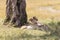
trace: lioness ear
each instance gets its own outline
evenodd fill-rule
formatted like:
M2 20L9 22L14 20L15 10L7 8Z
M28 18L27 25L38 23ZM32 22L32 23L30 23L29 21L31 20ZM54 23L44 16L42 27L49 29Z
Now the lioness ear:
M30 17L29 21L33 21L32 17L31 19Z
M37 20L36 16L33 17L34 20L38 21L38 18Z

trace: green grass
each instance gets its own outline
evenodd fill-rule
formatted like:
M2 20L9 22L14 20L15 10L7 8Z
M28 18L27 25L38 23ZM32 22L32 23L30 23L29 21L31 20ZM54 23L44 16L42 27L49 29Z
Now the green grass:
M8 25L3 25L3 21L1 19L0 23L1 21L0 26L0 40L60 40L60 21L56 21L58 22L52 20L49 22L50 21L46 22L48 23L44 22L43 23L48 25L51 29L52 30L50 35L48 32L47 32L39 30L31 30L25 29L15 28L12 26L8 27Z

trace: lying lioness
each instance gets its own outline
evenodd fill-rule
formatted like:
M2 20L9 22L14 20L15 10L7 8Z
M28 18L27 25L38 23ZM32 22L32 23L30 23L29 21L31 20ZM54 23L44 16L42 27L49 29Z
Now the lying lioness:
M39 20L35 17L29 19L30 22L29 22L25 25L20 28L23 29L30 29L32 30L39 29L37 30L48 31L50 28L46 25L43 24L37 21Z

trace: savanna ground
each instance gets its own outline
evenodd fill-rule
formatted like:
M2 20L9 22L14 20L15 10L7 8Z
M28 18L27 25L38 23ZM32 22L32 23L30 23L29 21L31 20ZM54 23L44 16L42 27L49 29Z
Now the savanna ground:
M11 26L12 27L7 27L8 25L7 26L3 25L3 21L5 17L5 11L6 3L5 5L6 0L0 0L0 40L60 40L60 0L26 0L27 6L26 10L27 10L28 19L34 16L36 16L40 22L46 24L51 28L52 32L51 34L44 32L46 31L34 30L29 30L25 29L15 28Z

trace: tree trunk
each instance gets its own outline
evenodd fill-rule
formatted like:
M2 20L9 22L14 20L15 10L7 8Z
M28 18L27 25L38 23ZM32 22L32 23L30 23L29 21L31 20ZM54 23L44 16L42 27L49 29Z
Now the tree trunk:
M12 24L15 24L15 26L21 26L27 23L27 19L26 8L26 0L7 0L6 3L6 18L4 23L6 23L10 21L11 21Z

